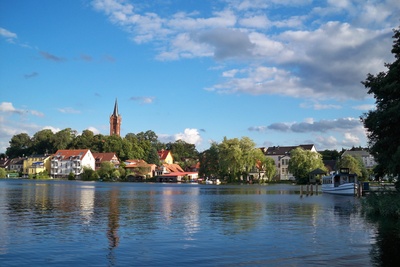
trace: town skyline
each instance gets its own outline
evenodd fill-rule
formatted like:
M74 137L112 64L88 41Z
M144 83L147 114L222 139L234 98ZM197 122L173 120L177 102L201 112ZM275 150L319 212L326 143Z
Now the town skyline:
M155 132L161 142L173 142L179 139L196 145L199 151L209 148L211 141L221 142L223 138L249 137L260 147L313 143L320 150L368 146L365 130L359 118L364 112L374 108L374 102L361 83L369 73L385 71L384 62L394 62L391 53L393 29L397 27L400 8L396 3L381 1L370 3L346 1L311 3L297 0L290 4L273 1L182 1L142 3L138 1L97 0L67 1L45 1L39 5L34 1L28 1L22 6L12 1L0 2L0 55L2 59L0 65L0 153L4 153L13 135L25 132L31 136L42 129L51 129L55 132L67 128L81 132L87 129L106 136L109 132L109 119L116 98L122 119L121 136L151 130Z

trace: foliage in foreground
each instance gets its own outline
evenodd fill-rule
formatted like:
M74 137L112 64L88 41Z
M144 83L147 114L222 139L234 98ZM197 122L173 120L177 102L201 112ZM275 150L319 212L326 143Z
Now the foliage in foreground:
M372 192L362 200L362 211L367 217L374 218L381 217L385 218L400 219L400 193L397 191L392 192L388 192L382 193L384 192Z
M388 72L381 72L376 75L368 74L366 81L362 82L367 89L369 94L373 95L376 101L376 109L370 111L361 118L368 133L368 137L370 146L370 150L379 164L375 170L382 177L386 174L392 174L394 177L400 175L400 120L400 27L394 30L393 40L393 47L391 51L396 60L391 64L384 64L388 68Z

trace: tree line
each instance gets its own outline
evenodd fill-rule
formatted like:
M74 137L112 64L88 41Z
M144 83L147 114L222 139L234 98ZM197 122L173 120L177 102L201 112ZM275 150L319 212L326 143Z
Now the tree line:
M85 130L79 135L77 131L67 128L55 133L49 129L45 129L37 132L31 137L26 133L22 133L14 135L9 142L9 146L6 151L6 156L12 158L28 156L38 154L54 154L57 150L64 149L89 149L93 152L103 153L110 152L116 153L121 161L129 159L141 159L146 161L146 163L160 165L158 151L163 149L171 151L176 162L180 163L184 168L198 160L198 152L195 146L184 141L178 140L174 142L164 143L160 142L157 135L153 131L149 130L145 132L133 133L129 133L122 137L115 135L107 136L109 135L95 134L89 130Z
M150 164L160 165L158 151L163 149L171 151L174 161L186 170L200 162L199 176L204 177L218 177L230 182L246 181L250 182L254 180L261 181L272 181L275 177L277 172L274 160L263 153L250 138L246 137L229 139L225 137L221 143L213 142L209 149L199 153L194 144L189 144L182 140L166 143L159 142L157 134L150 130L135 134L130 132L123 137L115 135L108 136L94 133L89 130L84 130L80 135L69 127L56 133L49 129L45 129L37 132L31 137L24 132L13 136L5 154L11 158L27 156L37 154L53 154L60 149L89 149L93 152L115 152L121 161L129 159L141 159ZM318 168L325 169L322 159L336 159L340 158L341 153L335 150L324 150L321 154L303 150L299 148L292 151L288 170L296 177L298 183L306 183L308 179L308 173ZM341 159L338 166L350 168L351 172L364 177L369 176L360 159L350 157ZM119 170L122 175L124 170ZM112 171L108 171L111 176Z

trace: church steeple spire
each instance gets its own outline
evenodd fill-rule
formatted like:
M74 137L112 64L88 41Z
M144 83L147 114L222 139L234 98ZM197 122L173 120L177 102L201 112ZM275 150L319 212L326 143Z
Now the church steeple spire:
M117 116L119 116L118 111L118 105L117 98L116 98L114 107L113 116L119 117Z
M110 117L110 135L116 135L120 136L120 130L122 118L119 114L118 111L118 103L116 98L114 108L112 115Z

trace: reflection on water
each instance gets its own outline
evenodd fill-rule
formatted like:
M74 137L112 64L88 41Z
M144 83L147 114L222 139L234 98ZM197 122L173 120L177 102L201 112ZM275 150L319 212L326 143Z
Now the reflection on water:
M166 184L103 183L63 181L0 180L0 261L2 266L38 266L43 264L61 266L79 265L122 266L129 265L152 266L156 265L185 266L189 265L212 266L229 265L252 266L316 266L372 266L383 262L384 257L376 257L384 254L392 244L398 245L398 239L380 234L374 223L367 222L361 216L358 208L359 202L358 198L315 194L311 196L300 196L298 187L287 185L261 186L257 185L221 186Z

